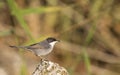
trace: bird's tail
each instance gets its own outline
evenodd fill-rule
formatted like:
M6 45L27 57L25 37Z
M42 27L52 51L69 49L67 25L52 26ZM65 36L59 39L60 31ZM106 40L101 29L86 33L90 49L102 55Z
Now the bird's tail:
M10 46L8 47L17 48L25 48L22 46Z

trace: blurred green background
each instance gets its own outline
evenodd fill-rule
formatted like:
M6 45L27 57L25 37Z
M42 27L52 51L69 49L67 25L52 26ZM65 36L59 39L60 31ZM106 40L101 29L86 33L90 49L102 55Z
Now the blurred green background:
M0 75L31 75L40 60L40 58L35 56L33 53L28 51L15 49L10 48L9 45L15 45L19 46L28 45L38 42L47 38L48 37L54 37L61 40L61 42L56 44L55 48L54 49L50 54L46 56L47 59L53 62L55 62L64 67L67 69L70 75L120 75L120 1L118 0L0 0Z

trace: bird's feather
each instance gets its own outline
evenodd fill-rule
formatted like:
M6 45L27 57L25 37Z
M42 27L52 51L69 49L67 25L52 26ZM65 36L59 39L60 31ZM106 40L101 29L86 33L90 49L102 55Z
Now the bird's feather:
M43 49L45 47L43 46L42 46L38 43L36 43L29 46L26 46L27 49L33 49L31 50L36 49Z

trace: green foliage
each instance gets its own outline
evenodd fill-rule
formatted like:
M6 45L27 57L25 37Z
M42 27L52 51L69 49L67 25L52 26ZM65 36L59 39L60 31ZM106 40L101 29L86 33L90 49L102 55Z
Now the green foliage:
M20 72L20 75L27 75L27 68L25 63L22 64L20 70L21 68Z
M0 36L7 36L11 34L12 32L12 30L5 30L7 31L2 31L0 32Z
M40 13L38 14L43 13L48 13L58 11L60 10L60 7L44 7L34 8L20 9L17 5L14 0L7 0L7 2L11 11L11 14L16 17L16 18L20 24L23 29L24 29L26 33L30 38L32 41L35 41L34 38L33 38L30 30L24 19L24 16L28 14L35 13Z
M20 9L17 5L14 0L7 0L7 2L11 11L11 14L16 17L16 18L19 22L20 24L23 28L27 34L31 39L32 41L33 39L33 37L32 36L29 28L24 20L22 13L21 15L21 10Z
M86 66L87 72L88 75L91 75L90 67L91 63L90 65L90 59L86 51L86 49L84 49L83 53L83 57L85 58L83 58Z
M33 8L21 9L21 14L24 15L31 14L32 13L36 13L40 14L45 13L49 13L58 11L62 8L58 7L44 7L40 6L42 7Z

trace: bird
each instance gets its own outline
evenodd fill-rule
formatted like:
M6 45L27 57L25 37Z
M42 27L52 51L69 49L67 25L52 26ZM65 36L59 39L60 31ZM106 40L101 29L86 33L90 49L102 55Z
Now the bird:
M39 57L47 55L50 53L51 53L52 49L53 51L54 46L57 42L61 42L60 41L52 37L48 37L48 38L44 40L34 44L32 44L28 46L11 46L9 47L16 48L20 48L31 51L37 56L41 56Z

